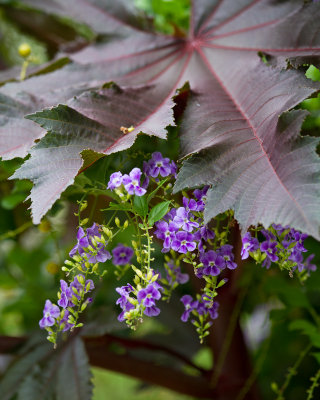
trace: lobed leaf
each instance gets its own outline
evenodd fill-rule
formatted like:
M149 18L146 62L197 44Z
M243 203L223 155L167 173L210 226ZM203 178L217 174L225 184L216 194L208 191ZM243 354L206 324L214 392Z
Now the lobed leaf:
M0 88L0 93L16 101L19 93L23 92L36 99L37 106L49 107L58 103L68 104L37 112L28 117L50 132L31 150L31 157L13 177L33 179L35 185L31 194L34 222L38 222L64 189L71 184L82 163L79 153L88 148L105 155L131 147L139 131L165 138L165 127L172 122L172 95L188 81L191 93L181 126L182 156L197 154L186 161L178 177L175 191L205 183L212 185L208 195L206 220L232 207L243 230L259 223L268 225L272 222L287 224L307 232L319 239L320 214L319 158L315 154L316 139L298 137L304 113L300 111L288 112L279 122L279 116L319 90L319 85L306 79L298 67L308 60L318 65L320 58L319 4L290 0L277 1L269 0L193 0L189 34L187 38L177 38L144 31L139 20L126 2L82 0L72 7L59 0L44 2L27 0L26 4L57 15L66 15L88 25L100 36L100 40L71 55L71 59L84 65L73 64L49 74L31 78L21 83L9 83ZM132 126L136 129L125 137L121 137L120 127ZM115 79L118 85L100 89L102 84ZM40 130L29 135L32 140L42 135ZM270 65L266 65L257 54L263 54ZM291 70L280 69L287 66L288 60Z
M58 378L56 391L58 400L87 400L91 399L92 393L91 375L88 358L85 349L84 345L81 339L77 336L68 346L63 353L58 373Z

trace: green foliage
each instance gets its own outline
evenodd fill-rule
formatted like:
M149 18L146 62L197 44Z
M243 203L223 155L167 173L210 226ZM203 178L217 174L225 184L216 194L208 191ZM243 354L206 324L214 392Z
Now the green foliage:
M188 28L189 24L190 10L190 0L135 0L135 5L143 10L154 19L154 23L156 28L160 31L168 34L172 34L178 28L186 32Z

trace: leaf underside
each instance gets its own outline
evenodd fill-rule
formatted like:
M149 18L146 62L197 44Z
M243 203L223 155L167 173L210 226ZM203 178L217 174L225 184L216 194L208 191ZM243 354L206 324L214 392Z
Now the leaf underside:
M35 139L42 138L31 150L31 156L13 177L33 179L34 185L31 195L34 223L38 222L66 187L71 184L82 165L81 151L91 149L97 153L110 154L130 147L140 132L165 138L165 126L174 124L171 99L187 81L191 91L181 124L181 144L182 156L192 156L184 162L174 190L206 184L211 184L205 215L207 220L228 209L233 209L243 231L251 225L277 223L288 224L320 239L320 163L315 151L317 140L307 137L301 138L299 132L306 113L299 111L289 111L303 100L319 90L320 85L305 78L304 73L297 68L308 60L318 66L320 58L320 5L316 3L304 4L299 0L276 1L268 0L193 0L189 35L185 38L177 38L145 31L140 20L124 1L80 0L72 7L61 0L41 1L25 0L24 4L51 14L68 16L91 27L99 36L100 40L69 56L74 62L51 73L33 77L21 83L8 83L0 88L0 106L4 111L0 121L1 155L5 158L26 155ZM120 127L135 126L133 132L123 136ZM264 53L271 64L267 66L257 54ZM285 60L289 60L291 68L285 70Z
M55 399L64 400L88 400L92 398L92 390L91 375L89 363L85 348L81 338L76 337L57 350L53 350L52 345L48 343L38 342L14 361L0 381L1 400L11 400L17 394L17 400L51 400Z

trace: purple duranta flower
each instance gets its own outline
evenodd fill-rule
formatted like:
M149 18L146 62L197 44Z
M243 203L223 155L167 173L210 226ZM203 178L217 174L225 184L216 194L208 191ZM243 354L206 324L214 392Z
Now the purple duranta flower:
M207 192L209 188L209 186L206 186L202 189L196 189L193 193L193 194L198 201L197 202L198 211L204 211L206 199Z
M58 306L53 304L50 300L46 300L45 305L43 312L43 317L39 322L40 328L44 329L42 328L53 326L55 323L55 319L59 317L60 315L60 310Z
M133 258L134 251L132 248L119 243L112 251L113 256L113 260L112 261L114 265L125 265L129 263L130 263L132 256Z
M163 247L162 252L168 252L170 249L170 245L171 247L172 240L175 236L174 234L178 229L178 227L172 222L168 223L164 221L160 221L156 223L157 230L155 232L156 237L159 239L163 240Z
M224 264L224 269L225 267L232 270L236 268L237 268L237 264L234 261L234 255L232 251L233 247L234 246L226 244L217 249L217 253L223 257L225 265Z
M110 177L108 184L107 189L113 190L116 188L121 186L122 184L122 179L123 177L121 172L114 172Z
M194 251L196 247L196 243L193 241L194 239L193 235L190 233L182 231L180 231L176 233L175 237L172 241L171 248L175 251L186 254L188 252Z
M247 259L249 256L249 252L253 252L259 248L259 242L257 238L251 236L250 232L247 232L242 239L242 243L241 256L242 259Z
M304 266L306 270L310 271L314 271L318 268L317 267L316 265L311 263L315 256L315 254L310 254L312 255L308 256L304 262Z
M129 174L128 176L126 173L123 177L122 181L127 192L131 195L143 196L146 192L146 189L145 189L140 186L141 170L138 168L134 168Z
M277 242L269 240L265 241L260 244L260 250L263 252L265 252L269 259L273 262L277 261L279 259L277 255L276 256L277 248Z
M146 288L139 290L137 294L137 298L138 302L144 306L145 306L144 313L146 315L152 317L150 316L155 316L159 315L160 311L160 309L159 308L155 306L155 301L160 299L161 298L161 294L159 290L162 287L159 285L154 283L150 283Z
M183 207L179 207L176 212L176 216L174 217L173 222L174 223L180 228L187 232L192 232L195 228L199 227L199 223L190 220L190 213Z
M73 294L72 290L65 281L61 279L60 282L60 292L61 296L59 300L58 301L58 305L63 308L71 307L75 305L71 302L71 299Z
M185 308L185 310L182 315L181 318L181 319L183 322L187 322L190 316L190 313L198 307L199 303L198 301L194 301L192 297L189 295L183 295L180 300L183 304Z
M170 261L172 262L168 262L167 264L175 279L174 279L177 283L182 284L186 283L189 279L189 275L186 273L182 273L181 270L180 266L175 265L174 261ZM168 273L167 274L167 280L170 285L172 285L173 281L173 280L172 276Z
M154 152L151 158L148 162L148 167L145 167L144 170L145 174L154 178L158 178L159 174L163 177L166 177L172 173L172 167L171 167L169 158L163 158L162 154L159 152Z
M125 313L135 308L134 306L129 300L130 293L134 291L134 289L131 284L127 284L127 285L120 287L116 288L116 291L120 294L120 298L116 301L116 304L120 305L123 311L119 314L118 319L121 322L123 322L125 318L124 317Z
M217 276L225 266L224 265L224 261L223 257L212 250L208 251L208 252L201 254L200 259L204 266L202 271L201 269L202 274L205 275Z

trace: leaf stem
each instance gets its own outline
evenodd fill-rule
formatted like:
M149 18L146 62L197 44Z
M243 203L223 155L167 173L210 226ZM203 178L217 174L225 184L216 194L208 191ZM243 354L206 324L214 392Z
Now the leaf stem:
M283 384L279 390L278 393L276 400L282 400L284 399L283 394L286 389L288 386L292 378L297 372L297 370L304 358L310 350L312 348L312 344L308 344L308 346L300 353L298 358L294 364L293 367L289 368L286 378Z

